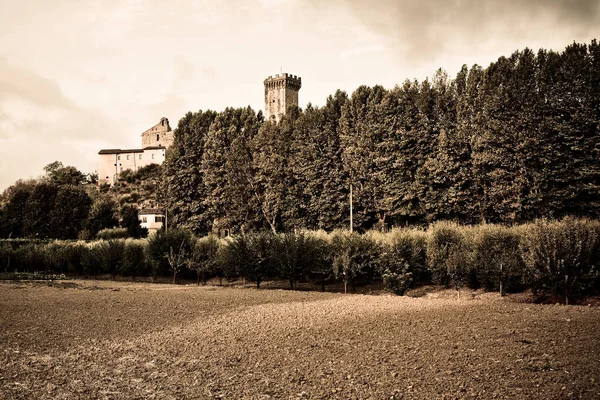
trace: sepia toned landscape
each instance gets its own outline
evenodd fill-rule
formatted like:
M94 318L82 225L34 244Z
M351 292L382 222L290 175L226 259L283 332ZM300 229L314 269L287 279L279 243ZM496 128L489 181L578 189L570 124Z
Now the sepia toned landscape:
M54 0L0 1L3 18L0 28L0 400L243 399L479 399L600 400L600 0L222 0Z
M92 281L64 281L52 283L5 283L0 285L0 381L0 399L23 399L136 398L143 399L219 398L278 399L426 399L491 398L596 399L600 396L600 310L596 307L523 304L510 297L500 298L497 294L465 291L458 300L454 292L438 292L419 297L374 296L294 291L165 285Z

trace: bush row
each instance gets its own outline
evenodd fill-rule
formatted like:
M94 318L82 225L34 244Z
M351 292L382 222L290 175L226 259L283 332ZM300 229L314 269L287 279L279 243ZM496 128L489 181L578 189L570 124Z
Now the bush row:
M255 283L258 288L264 280L285 279L294 289L299 281L312 281L322 286L331 281L340 281L350 289L380 278L388 290L400 295L416 285L433 283L458 289L464 286L504 292L532 288L536 293L560 295L568 302L569 297L597 293L600 288L600 222L584 219L568 218L560 221L541 220L530 224L512 227L496 225L462 226L449 222L434 223L428 230L398 229L385 234L372 232L361 235L345 231L284 233L258 232L220 239L213 236L195 238L189 232L178 230L160 231L146 240L112 239L93 242L0 242L0 261L5 272L19 271L92 276L103 274L130 276L171 276L174 280L185 278L205 282L208 278L241 277Z

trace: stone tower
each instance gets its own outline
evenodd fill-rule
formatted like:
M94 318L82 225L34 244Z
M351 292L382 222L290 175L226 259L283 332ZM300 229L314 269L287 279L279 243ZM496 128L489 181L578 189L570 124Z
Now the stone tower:
M278 122L283 114L285 114L288 107L293 105L298 106L298 93L301 87L301 78L291 74L283 73L274 77L270 76L264 81L265 95L265 119L268 120L274 119Z
M151 128L146 131L142 133L142 148L155 147L164 147L168 148L173 142L174 138L174 132L172 131L167 118L163 117L160 122Z

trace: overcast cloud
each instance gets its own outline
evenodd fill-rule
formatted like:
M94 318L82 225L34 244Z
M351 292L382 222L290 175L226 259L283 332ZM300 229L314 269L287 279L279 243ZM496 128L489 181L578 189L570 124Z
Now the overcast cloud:
M574 41L587 42L600 36L600 9L598 1L507 0L501 1L337 0L169 1L149 0L109 1L79 1L55 0L20 2L0 0L3 17L0 33L0 191L18 179L39 175L45 165L57 159L91 173L96 169L98 149L139 147L141 132L167 116L173 125L188 111L250 105L256 109L263 109L263 79L281 71L302 76L301 105L311 102L319 105L338 88L351 92L360 84L392 86L406 79L430 77L439 66L454 75L463 63L486 65L498 57L526 47L561 49Z

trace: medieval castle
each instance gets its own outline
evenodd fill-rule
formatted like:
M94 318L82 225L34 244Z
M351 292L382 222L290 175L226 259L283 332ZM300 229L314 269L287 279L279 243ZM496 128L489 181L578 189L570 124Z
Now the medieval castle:
M174 134L170 127L168 119L163 117L159 123L142 133L142 147L138 149L104 149L99 152L98 180L99 184L107 184L112 185L118 181L119 174L127 169L133 171L150 164L161 164L165 159L165 151L173 143ZM290 74L284 73L280 75L270 76L264 80L265 100L265 120L274 120L278 122L290 106L299 106L298 93L301 87L301 78Z
M277 123L285 113L289 106L299 106L298 93L301 87L301 78L290 74L284 73L280 75L278 74L274 77L270 76L264 81L265 99L265 116L266 120L276 119Z
M170 127L168 119L163 117L159 123L142 133L142 148L138 149L102 149L99 153L98 183L112 185L118 181L119 174L125 170L137 171L137 169L150 164L161 164L165 158L165 151L173 142L174 138L174 134Z

